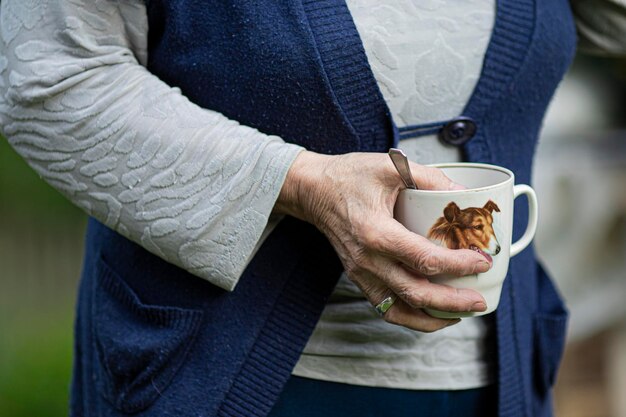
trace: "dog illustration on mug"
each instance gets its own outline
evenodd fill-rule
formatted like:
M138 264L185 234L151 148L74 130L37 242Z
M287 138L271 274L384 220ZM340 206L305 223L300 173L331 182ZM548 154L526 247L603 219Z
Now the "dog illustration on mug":
M455 202L450 202L445 208L442 217L438 218L429 231L427 237L432 240L439 241L450 249L469 249L480 253L491 263L492 257L498 254L501 248L496 236L493 225L494 221L493 212L500 212L498 205L490 199L483 207L469 207L461 210Z

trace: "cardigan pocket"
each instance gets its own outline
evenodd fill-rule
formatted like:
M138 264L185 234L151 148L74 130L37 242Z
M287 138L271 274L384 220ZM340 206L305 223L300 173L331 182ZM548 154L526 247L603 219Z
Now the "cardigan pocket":
M97 388L102 396L116 409L125 413L135 413L149 407L165 391L184 362L201 324L203 312L198 310L144 304L130 287L106 263L101 257L97 262L96 281L94 288L92 310L92 337L95 355L95 369L94 376Z
M554 384L565 345L567 328L568 314L563 302L554 285L542 267L538 264L539 311L534 315L535 357L535 368L536 380L540 392L547 393Z

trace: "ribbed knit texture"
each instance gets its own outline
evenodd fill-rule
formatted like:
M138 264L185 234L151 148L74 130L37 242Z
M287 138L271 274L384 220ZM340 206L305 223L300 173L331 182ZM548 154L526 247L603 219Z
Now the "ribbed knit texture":
M496 21L489 46L487 50L480 79L463 114L478 120L483 119L493 103L507 92L528 53L534 29L534 21L535 5L533 0L499 0L497 4ZM497 327L499 398L499 413L501 417L527 415L526 405L531 401L524 396L529 395L522 386L523 382L520 377L510 377L514 375L522 375L521 361L517 347L519 343L516 339L520 336L516 328L515 315L513 311L515 288L515 284L509 273L502 291L501 302L497 312ZM467 156L469 160L501 164L501 160L494 155L489 147L488 138L479 126L476 137L466 145Z
M358 150L367 151L384 151L394 144L393 138L388 135L392 128L390 114L370 68L360 38L345 2L340 0L304 0L303 5L324 66L325 72L341 107L360 141Z
M535 5L533 0L499 0L497 4L496 21L486 54L480 79L463 114L478 120L483 119L494 102L507 92L527 56L534 29ZM503 288L501 297L507 301L501 302L497 312L497 341L498 347L499 413L501 417L527 415L531 410L525 409L530 402L520 377L510 377L514 375L522 375L521 360L517 346L519 334L513 309L514 305L515 283L509 273ZM503 164L501 159L494 155L489 147L488 138L479 126L478 133L466 146L467 156L469 160ZM517 219L524 216L518 213Z
M476 116L480 117L489 109L489 105L507 91L507 87L512 83L514 78L527 55L529 46L534 29L534 2L530 0L499 0L497 5L496 20L491 39L485 58L482 74L473 96L468 103L466 111Z
M491 39L485 57L482 72L473 94L462 114L479 120L483 118L493 102L507 92L527 54L534 28L534 0L499 0L497 3L496 20ZM488 144L485 136L479 129L476 136L467 146L471 160L494 162L493 157L487 148Z
M326 281L310 275L315 266L311 264L312 260L305 259L292 274L300 277L287 283L268 320L265 324L223 403L218 415L225 417L244 417L267 414L283 389L281 385L274 383L278 380L285 380L290 376L293 365L298 358L318 317L313 312L322 310L326 297L320 297L320 291L324 291L322 284ZM334 257L333 253L329 251L326 255L329 261ZM269 393L258 388L267 384ZM335 270L342 268L339 263L334 263ZM328 261L328 267L332 267L333 263ZM318 259L325 257L318 255Z

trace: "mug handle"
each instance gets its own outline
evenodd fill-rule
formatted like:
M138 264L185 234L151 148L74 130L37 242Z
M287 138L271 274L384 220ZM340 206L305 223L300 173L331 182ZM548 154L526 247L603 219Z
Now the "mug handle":
M511 245L510 256L512 257L518 254L530 244L535 234L537 226L538 216L538 207L537 198L534 190L529 186L524 184L514 185L514 199L523 194L526 194L528 199L529 213L529 217L526 230L521 238Z

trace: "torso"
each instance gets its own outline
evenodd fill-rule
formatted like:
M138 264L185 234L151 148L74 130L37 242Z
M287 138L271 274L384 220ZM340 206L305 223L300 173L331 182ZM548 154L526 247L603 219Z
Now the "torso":
M461 115L479 77L495 17L495 0L483 0L472 2L440 1L421 3L408 0L400 1L349 0L347 3L360 35L373 73L397 127L401 127L445 120ZM489 318L466 318L459 324L431 334L422 333L389 324L379 318L358 288L343 274L294 371L295 375L324 380L362 385L412 389L465 389L488 385L494 378L492 374L494 354L488 350ZM423 164L461 161L461 148L443 144L434 134L400 141L400 146L413 161Z

